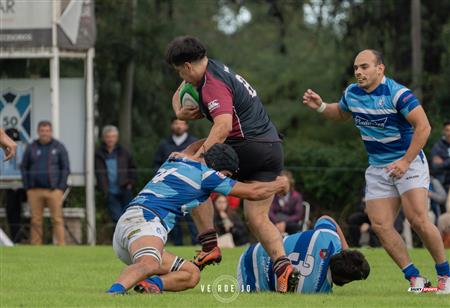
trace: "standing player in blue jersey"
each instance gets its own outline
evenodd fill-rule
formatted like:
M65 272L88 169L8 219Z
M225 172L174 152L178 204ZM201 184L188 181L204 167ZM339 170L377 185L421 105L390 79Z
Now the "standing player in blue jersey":
M405 215L412 227L420 237L436 263L439 293L450 293L449 266L438 230L429 220L427 214L427 198L429 183L429 171L427 161L422 149L426 143L431 129L425 112L411 90L384 76L385 68L381 53L375 50L370 49L359 52L354 62L354 72L357 82L348 86L339 103L326 104L317 93L309 89L304 94L302 103L322 114L327 118L339 121L344 121L352 117L356 126L360 132L369 157L369 166L365 174L367 211L373 229L387 252L401 269L412 287L423 287L429 285L429 281L420 275L419 271L412 262L400 234L394 229L393 224L401 205Z
M333 283L340 286L355 280L367 279L370 271L370 267L363 254L355 250L350 251L344 236L338 224L331 217L322 216L317 221L313 229L287 236L284 240L284 248L293 265L297 268L300 274L299 282L295 292L302 293L328 293L332 291ZM276 280L273 271L273 264L264 248L258 243L251 246L241 255L237 269L238 289L243 292L276 291Z
M164 287L164 281L158 276L150 276L181 270L184 262L172 255L162 257L163 249L167 239L167 235L174 226L176 216L183 215L204 202L209 196L213 192L256 200L264 199L276 193L287 193L289 185L285 178L279 177L274 181L263 183L253 183L249 184L238 182L229 178L238 169L239 161L236 153L230 146L223 144L216 144L203 154L204 164L201 159L194 160L187 157L170 158L162 165L155 176L147 184L144 188L130 203L126 211L120 218L116 226L113 241L113 247L118 257L128 266L107 292L114 294L122 294L139 282L146 279L146 283L140 285L146 292L159 293L164 289L168 290L179 290L180 286L172 283L171 287ZM187 285L196 283L195 278L193 282L185 281ZM189 273L193 270L185 267L184 271Z
M184 120L193 120L205 117L212 122L212 126L204 144L196 153L197 158L216 143L227 143L237 152L240 161L239 170L236 177L239 181L260 183L272 181L283 171L283 150L282 143L276 128L270 119L256 91L244 78L222 63L208 57L205 46L196 38L188 36L176 37L168 46L166 56L166 62L174 68L183 80L180 87L173 96L172 105L177 118ZM285 254L280 233L276 227L270 220L268 214L273 198L273 194L264 200L255 201L244 198L244 213L250 230L266 249L274 262L274 267L279 281L278 286L278 292L286 292L290 284L296 284L296 278L297 274ZM221 260L221 253L217 243L217 237L213 222L213 210L209 201L192 212L194 220L199 231L199 241L202 245L202 249L193 261L201 269L207 265ZM200 97L199 108L181 107L179 97L179 91L185 82L192 84L196 87ZM201 210L202 216L198 214Z

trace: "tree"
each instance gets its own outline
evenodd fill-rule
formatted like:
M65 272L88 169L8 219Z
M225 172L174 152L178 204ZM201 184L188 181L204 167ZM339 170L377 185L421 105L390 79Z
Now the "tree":
M422 100L422 72L423 68L422 55L422 46L421 23L421 0L411 0L411 40L412 62L412 88L419 100Z

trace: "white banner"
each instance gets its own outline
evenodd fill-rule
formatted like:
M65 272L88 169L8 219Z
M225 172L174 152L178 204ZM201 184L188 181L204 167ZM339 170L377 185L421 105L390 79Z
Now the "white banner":
M5 30L34 29L51 29L52 25L52 0L0 0L0 29Z
M51 120L50 79L2 79L0 82L0 127L4 129L12 128L16 128L19 132L22 142L28 143L37 138L37 131L36 127L39 121L44 120ZM59 140L65 145L68 152L71 170L72 185L84 185L85 139L86 136L85 131L85 81L81 78L62 78L60 81L60 136ZM14 175L12 171L6 174L7 169L2 172L9 176ZM17 178L20 178L17 173Z

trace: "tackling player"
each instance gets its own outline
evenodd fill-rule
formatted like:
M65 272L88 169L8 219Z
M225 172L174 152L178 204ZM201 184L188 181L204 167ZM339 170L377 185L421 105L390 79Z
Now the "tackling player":
M362 280L368 278L370 267L363 254L355 250L347 250L348 246L344 236L338 224L331 217L323 216L317 220L314 229L287 236L284 240L284 248L293 265L300 273L299 283L293 291L300 293L327 293L332 291L333 283L340 286L355 280ZM273 291L277 290L275 276L273 272L273 263L264 249L260 243L251 246L241 255L237 270L238 282L238 289L242 291Z
M264 199L276 193L287 193L289 185L287 180L283 177L278 177L275 181L262 183L241 183L226 177L231 175L238 169L239 161L236 153L230 146L223 144L216 144L204 153L204 165L200 159L195 160L185 157L169 158L160 168L155 176L148 182L144 188L130 203L127 209L117 223L113 241L113 247L118 257L128 266L107 292L114 294L123 294L130 288L140 281L146 279L147 283L139 284L146 292L157 293L164 289L172 289L164 285L164 281L159 276L147 277L164 273L169 269L193 272L191 265L178 259L173 256L164 263L161 256L167 239L167 235L173 227L176 216L182 215L196 207L208 198L211 192L216 192L226 195L231 195L252 200ZM185 283L188 285L197 282L195 278Z

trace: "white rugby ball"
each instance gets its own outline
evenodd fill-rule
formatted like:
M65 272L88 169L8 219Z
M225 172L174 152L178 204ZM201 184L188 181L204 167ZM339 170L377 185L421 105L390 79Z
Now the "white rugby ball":
M195 98L188 93L185 93L182 98L181 101L181 106L184 107L198 107L199 105Z

